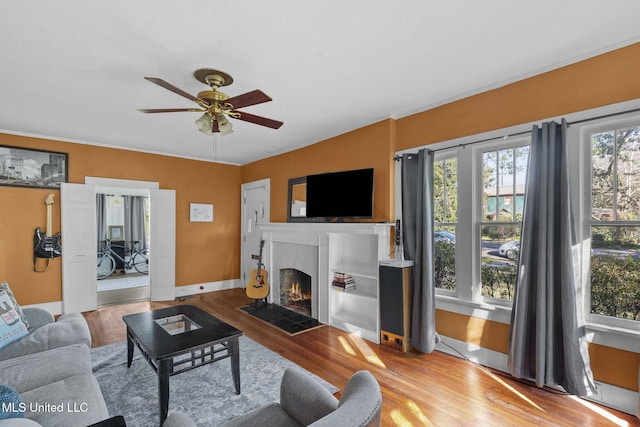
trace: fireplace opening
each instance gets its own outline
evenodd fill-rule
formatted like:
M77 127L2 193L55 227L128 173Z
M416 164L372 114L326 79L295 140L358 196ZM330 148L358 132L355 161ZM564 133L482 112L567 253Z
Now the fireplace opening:
M280 305L296 312L312 317L312 283L311 276L299 270L291 268L280 269Z

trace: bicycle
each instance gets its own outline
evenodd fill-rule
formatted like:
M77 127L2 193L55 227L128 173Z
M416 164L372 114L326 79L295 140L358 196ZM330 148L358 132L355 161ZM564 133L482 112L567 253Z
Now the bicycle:
M109 276L116 270L116 259L122 262L125 269L134 269L142 274L148 274L149 268L149 252L147 248L140 251L136 249L136 245L140 242L136 241L130 241L130 248L126 248L130 255L122 257L112 248L112 243L110 239L103 240L103 251L98 252L97 257L97 279L100 280Z

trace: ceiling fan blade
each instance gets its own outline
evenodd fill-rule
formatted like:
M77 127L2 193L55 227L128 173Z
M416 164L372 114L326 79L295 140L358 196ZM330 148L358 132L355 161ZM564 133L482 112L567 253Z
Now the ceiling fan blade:
M159 78L149 77L144 77L145 79L162 87L184 97L190 100L199 103L205 102L198 98L186 92Z
M231 109L236 109L271 101L273 100L260 90L256 90L249 92L229 98L223 102L226 103L231 104Z
M264 126L271 128L276 129L280 128L283 124L283 122L278 121L263 117L243 112L233 110L229 113L233 113L230 117L252 123Z
M207 111L203 109L191 108L168 108L166 109L138 109L138 111L145 113L158 113L179 112L202 112Z

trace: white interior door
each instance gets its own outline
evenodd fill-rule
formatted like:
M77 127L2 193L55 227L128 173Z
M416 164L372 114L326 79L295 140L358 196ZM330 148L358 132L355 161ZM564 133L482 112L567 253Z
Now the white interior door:
M89 185L62 183L61 188L61 225L63 241L62 268L62 284L63 312L82 312L96 309L97 300L96 277L97 251L95 186Z
M150 297L152 301L174 300L175 296L175 239L176 229L175 225L176 213L175 201L176 197L175 190L150 190L150 255L149 259L150 285Z
M262 223L266 223L270 222L270 179L265 179L242 185L242 198L243 202L242 211L242 224L243 224L241 245L242 249L241 266L242 264L241 279L245 287L249 279L251 270L257 269L257 261L250 256L259 254L259 243L261 235L257 226Z

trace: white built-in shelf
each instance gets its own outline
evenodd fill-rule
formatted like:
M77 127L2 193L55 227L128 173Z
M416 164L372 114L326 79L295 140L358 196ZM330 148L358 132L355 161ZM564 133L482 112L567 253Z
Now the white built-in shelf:
M364 232L353 233L348 230L331 232L328 241L329 265L328 284L331 290L329 297L329 322L333 326L358 335L379 344L379 274L378 269L379 261L388 259L390 244L390 234L389 227L372 227ZM331 285L335 272L350 274L355 282L355 289L348 291L334 290Z
M345 311L335 313L332 317L332 326L353 333L373 342L379 342L379 333L377 332L378 324L376 320L372 317L361 316L357 313Z
M354 262L349 264L345 263L340 263L335 266L334 271L339 272L348 273L355 277L355 276L366 278L378 280L377 279L378 274L377 269L371 269L371 264L363 262L357 263Z
M365 290L362 290L356 287L356 288L352 290L346 291L337 290L332 288L331 291L342 295L346 298L350 297L359 298L368 298L377 301L378 296L377 293Z
M322 322L362 337L376 343L380 343L379 296L379 278L378 266L380 261L389 259L390 247L390 223L267 223L259 226L265 240L265 263L268 270L273 271L272 249L275 244L286 243L313 246L318 249L318 266L317 319ZM354 290L344 292L331 288L335 272L350 274L357 284Z

